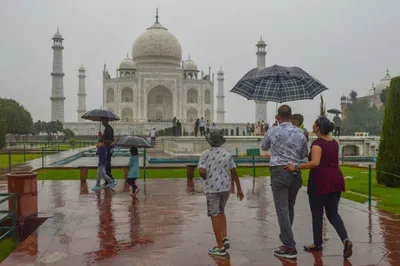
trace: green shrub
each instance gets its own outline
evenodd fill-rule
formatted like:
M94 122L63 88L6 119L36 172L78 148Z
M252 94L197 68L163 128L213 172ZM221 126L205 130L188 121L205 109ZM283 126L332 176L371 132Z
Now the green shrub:
M239 136L239 129L240 128L236 127L236 136Z
M391 82L385 107L385 112L379 150L379 154L377 160L377 183L390 187L400 187L400 178L398 177L400 174L400 107L400 77L396 77L391 80Z
M69 142L71 146L75 146L77 143L77 139L73 138L71 138Z
M234 136L234 129L231 129L231 133L230 131L231 134L229 135Z

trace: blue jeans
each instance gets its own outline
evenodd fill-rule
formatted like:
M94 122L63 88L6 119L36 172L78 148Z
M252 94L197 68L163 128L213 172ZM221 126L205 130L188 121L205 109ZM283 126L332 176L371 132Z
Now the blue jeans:
M107 175L106 171L106 167L105 165L101 165L97 167L99 168L98 169L97 174L96 186L100 186L101 178L103 177L106 183L111 183L114 181Z

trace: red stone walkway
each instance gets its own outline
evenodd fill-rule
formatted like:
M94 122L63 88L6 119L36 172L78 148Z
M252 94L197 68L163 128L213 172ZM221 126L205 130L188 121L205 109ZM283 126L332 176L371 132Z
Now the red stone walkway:
M327 226L325 249L323 253L310 254L301 251L301 246L312 242L311 221L306 192L300 191L297 203L294 229L299 253L297 261L276 259L272 254L273 249L279 245L277 220L268 179L258 178L255 190L252 194L252 184L250 179L243 180L246 198L242 203L232 195L227 207L228 229L232 245L227 258L214 258L208 255L207 251L214 243L210 221L206 216L205 198L201 191L203 182L196 179L196 193L186 193L186 179L169 179L151 180L147 182L145 194L143 185L140 181L141 191L135 203L120 183L114 191L90 192L90 186L82 186L76 181L39 181L39 210L42 215L52 216L15 251L2 265L74 265L164 265L183 266L196 265L320 265L382 265L400 265L400 220L386 217L375 211L370 215L364 206L343 199L340 210L354 245L354 256L348 261L344 261L341 255L342 249L340 241L331 226Z

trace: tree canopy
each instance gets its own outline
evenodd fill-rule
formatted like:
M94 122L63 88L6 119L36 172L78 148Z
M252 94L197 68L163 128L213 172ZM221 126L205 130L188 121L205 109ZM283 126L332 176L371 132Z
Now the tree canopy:
M380 99L383 104L386 104L388 96L389 88L387 87L381 91L380 95Z
M61 133L65 134L64 135L64 141L63 139L64 143L66 139L71 138L75 136L75 133L70 129L64 129L63 124L59 121L55 121L47 122L39 120L33 124L31 132L33 135L37 135L41 133L46 133L48 136L50 141L51 139L52 141L54 134Z
M384 112L384 108L377 109L376 105L371 105L367 100L354 98L351 103L347 104L346 116L342 123L341 135L354 135L355 132L369 132L370 135L380 135L382 130L382 124ZM354 97L355 95L350 92L350 98Z
M379 184L391 187L400 187L400 180L399 176L400 170L400 128L400 77L396 77L391 80L386 106L385 104L385 109L382 133L380 141L379 152L377 163L377 180Z
M5 121L6 129L6 133L15 135L26 134L30 133L33 122L30 112L26 110L23 106L16 101L11 99L0 98L0 119Z

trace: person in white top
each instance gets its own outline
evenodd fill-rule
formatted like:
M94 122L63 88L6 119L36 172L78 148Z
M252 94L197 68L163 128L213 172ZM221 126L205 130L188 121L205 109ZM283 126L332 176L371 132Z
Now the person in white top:
M205 122L202 116L199 122L199 124L200 132L201 136L205 136Z
M154 128L150 131L151 143L153 146L155 145L157 132L156 128Z

